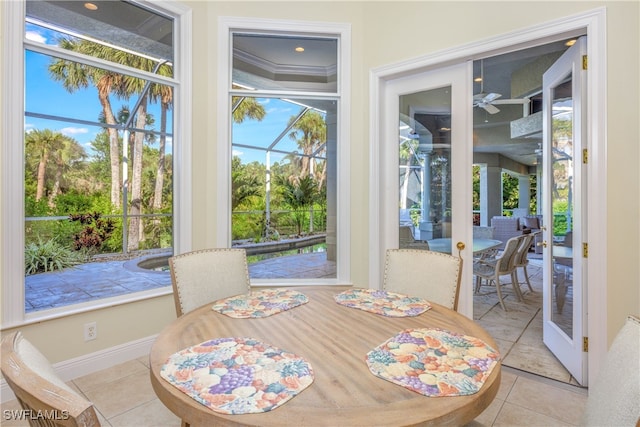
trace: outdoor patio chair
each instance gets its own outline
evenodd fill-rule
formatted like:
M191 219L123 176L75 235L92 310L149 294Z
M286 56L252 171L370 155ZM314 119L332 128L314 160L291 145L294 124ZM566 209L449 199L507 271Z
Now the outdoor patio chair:
M621 329L616 336L605 358L603 366L596 378L589 386L589 391L585 411L581 425L588 426L640 426L640 375L639 371L640 351L640 318L630 315Z
M21 332L17 331L5 336L1 344L1 371L6 381L16 397L22 408L26 411L25 415L32 426L101 426L93 404L75 391L59 378L44 355L24 337Z
M206 303L231 296L250 292L250 282L245 249L216 248L195 251L173 256L169 260L176 312L178 317Z
M430 250L429 245L427 241L416 240L413 233L411 226L400 226L399 231L399 247L402 249L415 249Z
M387 249L386 256L383 289L390 291L423 298L451 309L457 310L459 292L461 278L462 262L461 258L448 254L433 251L410 249Z
M475 238L494 239L494 236L495 228L490 226L473 226L473 237Z
M486 280L488 285L494 284L499 301L504 311L507 311L503 298L502 289L503 284L500 283L500 277L507 275L511 276L511 282L518 301L522 301L522 297L519 286L516 274L515 261L517 250L521 242L520 236L510 238L506 243L505 247L501 254L490 260L476 260L473 265L473 273L476 279L475 289L475 293L479 294L482 285L482 281Z
M525 281L530 291L534 293L530 280L527 269L529 262L528 255L532 242L537 234L541 232L534 232L536 233L525 234L520 237L520 244L517 249L514 260L516 271L516 279L517 277L517 269L520 268L522 269ZM519 281L518 284L519 287Z
M473 226L473 239L494 239L494 234L495 230L494 227L486 226ZM499 249L497 247L483 251L477 255L473 255L475 259L487 259L494 258L498 253Z

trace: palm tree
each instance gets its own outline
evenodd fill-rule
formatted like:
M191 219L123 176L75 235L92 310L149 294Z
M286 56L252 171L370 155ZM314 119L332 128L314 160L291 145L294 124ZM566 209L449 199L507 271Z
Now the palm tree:
M52 78L57 81L61 81L66 90L72 93L80 89L93 85L97 88L99 101L101 105L105 123L109 125L116 125L117 121L113 113L109 96L115 87L122 85L125 76L109 71L67 60L57 59L50 64L49 71ZM121 207L120 186L120 162L118 130L114 127L110 126L106 128L109 138L111 174L111 205L117 209ZM86 54L104 59L115 49L84 40L76 40L68 38L61 38L58 42L59 46L64 49Z
M296 116L291 117L289 121L289 126L293 123L289 137L293 140L297 142L298 146L302 151L303 155L301 159L301 175L308 174L312 174L311 166L311 162L316 160L313 159L314 153L320 149L322 145L326 143L326 124L322 115L315 111L309 110L298 120L294 123ZM323 185L326 180L326 170L325 176L321 176L320 185ZM301 137L298 133L302 133Z
M25 137L25 149L37 153L38 160L37 175L36 201L40 201L43 197L45 192L46 176L46 171L51 153L61 149L64 145L65 136L58 132L54 132L49 129L35 130L27 133Z
M167 114L173 102L173 92L170 86L154 84L151 88L150 95L152 99L160 98L161 109L160 130L161 134L159 140L159 157L157 167L155 185L152 206L153 210L159 210L162 206L162 194L164 185L166 146ZM159 70L159 74L164 75L165 70L170 67L162 66Z
M316 172L315 168L317 164L316 158L326 151L326 124L323 116L319 113L313 110L309 109L300 117L292 116L289 121L292 131L288 134L292 140L296 141L303 154L300 158L300 170L298 178L309 177L316 178L316 188L314 194L323 194L323 188L326 187L326 161L322 162L320 170ZM310 229L312 232L313 226L313 202L308 205L310 213ZM315 181L311 178L311 182Z
M261 189L265 184L259 180L257 176L250 173L246 165L242 165L240 157L234 156L232 159L232 174L231 178L232 182L231 192L232 202L232 212L241 204L263 194ZM264 107L254 97L240 97L234 96L232 99L232 118L234 122L238 124L242 123L247 119L262 121L266 115ZM264 237L269 226L268 223L263 229L262 234ZM265 204L265 217L270 208ZM240 88L234 85L234 89Z
M239 157L234 156L232 160L232 211L233 211L245 202L252 199L253 197L261 195L260 186L261 184L257 176L250 174L246 166L243 166Z
M232 113L233 121L238 124L243 123L245 119L250 119L260 121L266 116L266 112L263 106L253 97L240 97L234 96L232 99ZM238 89L239 87L234 85L233 88Z
M292 171L291 176L298 176L302 175L303 168L302 161L303 158L298 151L294 151L289 153L284 156L283 160L287 161Z
M56 60L49 68L54 79L62 81L69 92L93 83L97 88L106 124L116 125L118 121L114 117L109 98L109 94L113 93L120 98L128 99L135 93L145 97L138 103L135 128L144 130L147 125L147 104L149 99L153 100L160 96L168 103L173 98L160 88L151 93L144 93L145 80L64 60ZM75 40L63 38L58 42L61 47L95 57L150 72L155 69L168 75L172 73L171 67L165 64L159 67L156 61L100 44L84 40ZM131 251L138 248L141 230L139 216L142 212L141 188L142 174L142 156L145 133L136 131L133 140L133 166L132 170L130 220L127 246ZM120 206L119 184L120 180L119 170L120 166L117 131L115 127L108 127L110 138L110 148L112 185L111 200L115 208Z
M301 236L303 225L306 220L306 211L312 207L318 193L316 184L311 176L307 175L302 177L289 179L280 179L279 185L283 198L284 203L292 209L294 221L297 228L297 234Z
M51 153L51 159L56 167L54 175L54 184L49 196L49 206L53 209L55 206L54 199L60 192L61 185L63 176L66 171L75 167L87 158L87 155L84 149L75 139L65 136L63 136L62 145L59 149Z
M142 176L143 154L143 149L145 137L145 133L138 131L132 134L133 143L132 154L133 161L129 211L128 250L133 251L138 249L140 240L141 226L142 202L141 198L142 192ZM146 99L140 105L136 114L136 129L144 129L146 125Z

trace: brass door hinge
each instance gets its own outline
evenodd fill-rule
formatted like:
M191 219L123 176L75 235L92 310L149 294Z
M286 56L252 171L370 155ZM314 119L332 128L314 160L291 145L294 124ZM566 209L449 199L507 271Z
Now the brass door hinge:
M588 243L583 243L582 246L582 254L583 258L588 258Z
M583 352L588 352L588 337L583 337Z
M588 68L588 59L587 55L583 55L582 58L582 68L583 70L587 70Z
M588 164L588 148L587 150L586 148L582 150L582 163L584 164Z

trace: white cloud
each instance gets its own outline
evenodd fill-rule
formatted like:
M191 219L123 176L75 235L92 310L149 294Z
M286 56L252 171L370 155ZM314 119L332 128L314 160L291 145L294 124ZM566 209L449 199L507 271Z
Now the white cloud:
M273 114L277 113L286 114L284 113L290 114L294 110L291 108L275 107L267 110L267 114Z
M42 43L46 44L47 40L46 38L37 32L33 31L27 31L25 35L27 39L35 42Z
M241 157L244 153L241 151L234 149L232 151L232 155L235 156Z
M81 128L68 127L61 129L60 132L65 135L69 136L81 134L86 134L90 131L86 128Z

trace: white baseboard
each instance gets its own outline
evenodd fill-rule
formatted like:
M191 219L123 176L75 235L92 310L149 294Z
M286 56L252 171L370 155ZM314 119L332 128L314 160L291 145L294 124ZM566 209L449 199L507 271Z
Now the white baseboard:
M151 348L158 335L154 335L126 343L68 360L54 364L55 372L66 382L82 376L90 374L116 365L130 360L149 355ZM0 382L0 402L3 403L15 399L15 396L3 377Z

